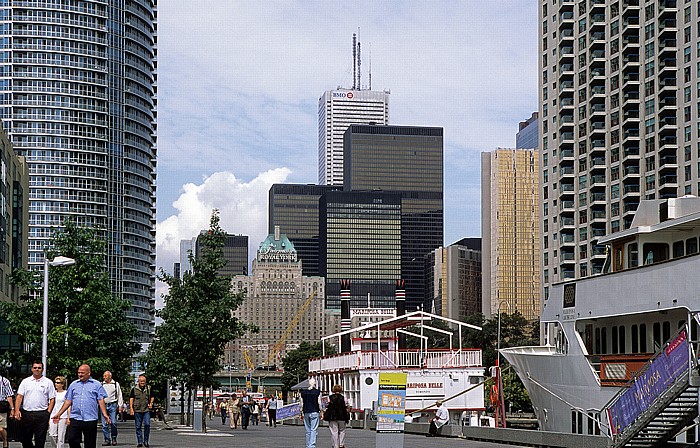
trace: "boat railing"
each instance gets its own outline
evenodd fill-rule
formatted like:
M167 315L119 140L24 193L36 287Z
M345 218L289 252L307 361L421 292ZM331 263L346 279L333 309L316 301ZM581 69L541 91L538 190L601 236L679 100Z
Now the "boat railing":
M412 350L357 351L326 356L309 360L309 372L368 369L424 368L482 367L482 351L478 349L447 350L430 350L426 351Z

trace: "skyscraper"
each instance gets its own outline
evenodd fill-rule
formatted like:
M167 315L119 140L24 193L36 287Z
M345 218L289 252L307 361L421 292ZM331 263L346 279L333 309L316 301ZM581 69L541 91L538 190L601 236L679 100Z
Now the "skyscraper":
M286 235L294 245L298 257L302 264L303 276L319 276L319 200L325 192L342 190L342 186L322 186L310 184L274 184L269 191L268 214L269 233L273 233L275 227L279 227L281 232Z
M222 249L223 253L223 257L226 262L225 266L216 272L220 275L232 276L237 275L248 275L248 236L242 235L236 235L227 233L225 237L224 245ZM200 257L199 237L194 239L194 253L195 257ZM185 245L185 253L180 254L181 259L187 256L187 240L181 240L181 252L183 247L183 242ZM191 270L191 265L189 262L185 265ZM186 271L182 270L183 274Z
M346 191L378 190L400 194L401 198L401 278L405 280L407 309L413 310L433 297L426 296L425 281L425 256L443 244L444 225L443 200L443 129L435 127L363 125L352 125L346 130L344 142L345 172L344 187Z
M81 225L103 229L107 245L107 267L115 295L130 300L132 307L126 317L137 326L139 342L149 342L154 326L156 117L156 0L59 0L45 1L0 2L0 38L3 42L0 58L0 116L16 151L27 158L30 176L29 197L29 265L36 267L43 263L44 249L54 231L69 217Z
M539 0L540 46L540 136L543 219L543 255L548 262L543 271L543 296L547 296L549 284L601 272L606 258L604 249L596 244L598 237L629 228L641 198L658 199L698 193L699 130L698 53L698 9L695 3L666 0L652 2L624 1L557 2L552 0Z
M320 97L318 113L319 132L318 137L318 184L323 185L343 185L343 141L344 133L350 124L368 124L372 123L383 125L388 124L389 110L389 91L382 91L339 89L327 91Z
M530 118L519 123L519 130L516 136L516 148L521 149L534 149L538 148L539 134L538 135L539 125L538 112L533 112Z
M538 155L536 150L516 149L498 149L491 152L482 152L482 214L482 280L483 314L488 318L502 312L511 314L517 311L529 320L539 319L540 313L540 277L541 271L539 238L540 232ZM545 256L545 269L548 264Z

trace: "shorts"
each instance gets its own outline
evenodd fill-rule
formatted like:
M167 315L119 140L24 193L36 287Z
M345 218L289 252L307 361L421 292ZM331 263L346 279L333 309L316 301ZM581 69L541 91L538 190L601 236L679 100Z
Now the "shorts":
M7 428L7 414L1 413L0 414L0 428Z

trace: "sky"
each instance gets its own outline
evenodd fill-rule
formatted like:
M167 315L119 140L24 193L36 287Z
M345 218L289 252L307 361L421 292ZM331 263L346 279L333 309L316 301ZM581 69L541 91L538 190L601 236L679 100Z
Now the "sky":
M249 235L251 258L267 234L267 197L273 183L317 183L318 100L325 90L352 86L352 34L358 32L362 48L362 84L366 87L370 65L373 90L390 90L389 122L396 125L439 126L444 128L444 164L445 242L446 246L464 237L481 237L480 210L480 152L514 147L518 124L537 110L537 4L536 0L361 1L167 0L158 3L158 138L157 197L157 266L170 273L179 256L179 240L191 238L207 227L213 208L220 209L221 226L226 232Z

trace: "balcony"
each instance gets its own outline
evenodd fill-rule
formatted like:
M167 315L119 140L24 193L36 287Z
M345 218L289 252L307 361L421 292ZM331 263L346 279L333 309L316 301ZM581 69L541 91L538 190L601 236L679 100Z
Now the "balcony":
M424 368L432 368L437 369L444 368L477 367L482 366L482 353L480 349L445 350L441 349L436 351L428 350L427 352L418 350L378 351L359 351L326 356L322 358L309 359L309 372L334 372L351 370L370 369Z

